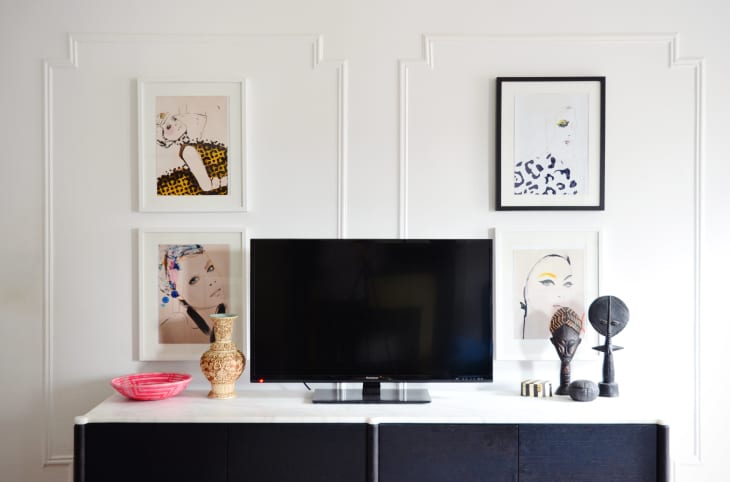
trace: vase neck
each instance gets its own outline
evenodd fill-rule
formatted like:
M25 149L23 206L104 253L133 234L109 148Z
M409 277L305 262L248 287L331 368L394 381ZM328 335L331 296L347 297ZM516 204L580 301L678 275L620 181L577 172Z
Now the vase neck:
M230 341L232 337L232 333L233 323L236 317L215 317L214 320L214 326L215 340L218 342L226 342Z

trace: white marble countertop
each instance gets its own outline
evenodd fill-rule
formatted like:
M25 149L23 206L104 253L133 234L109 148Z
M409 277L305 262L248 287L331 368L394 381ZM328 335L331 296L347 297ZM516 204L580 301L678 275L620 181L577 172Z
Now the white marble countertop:
M136 401L114 394L84 415L75 418L75 424L100 423L366 423L370 424L389 423L662 423L661 406L639 399L622 396L614 398L599 398L590 402L575 402L567 396L555 396L547 398L520 397L519 388L490 385L485 388L461 391L440 389L436 386L429 389L432 401L426 404L315 404L311 403L312 392L247 388L239 391L236 398L224 400L207 399L207 390L191 388L172 398L158 401Z

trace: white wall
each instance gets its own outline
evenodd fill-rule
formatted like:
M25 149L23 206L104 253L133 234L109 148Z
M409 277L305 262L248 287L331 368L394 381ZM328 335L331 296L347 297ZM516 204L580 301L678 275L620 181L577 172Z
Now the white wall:
M728 449L724 349L730 319L723 302L730 238L726 208L730 206L729 62L726 50L730 37L725 25L730 9L722 0L685 1L545 2L450 1L276 1L146 2L4 0L0 1L1 125L3 187L0 192L3 243L0 298L4 336L1 347L2 433L18 435L0 440L0 479L4 481L68 481L73 416L85 412L111 393L107 380L119 374L152 369L188 370L201 380L196 363L137 362L137 228L237 226L252 236L438 237L491 235L494 229L599 229L603 230L601 293L618 295L628 303L633 317L619 342L628 348L615 357L622 392L657 398L669 414L676 481L723 480ZM607 79L606 211L602 212L495 212L494 207L494 77L506 75L605 75ZM234 76L247 78L247 135L248 213L199 215L138 213L137 209L136 78L158 76ZM529 376L554 376L558 363L497 362L497 381L515 382ZM574 377L597 378L596 364L577 365Z

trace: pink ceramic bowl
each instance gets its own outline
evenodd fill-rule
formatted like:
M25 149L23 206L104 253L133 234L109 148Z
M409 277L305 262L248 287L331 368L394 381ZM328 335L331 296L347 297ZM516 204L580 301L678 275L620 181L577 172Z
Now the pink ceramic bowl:
M174 373L138 373L115 378L111 380L111 386L121 394L131 399L138 400L162 400L179 394L188 384L192 378L190 374Z

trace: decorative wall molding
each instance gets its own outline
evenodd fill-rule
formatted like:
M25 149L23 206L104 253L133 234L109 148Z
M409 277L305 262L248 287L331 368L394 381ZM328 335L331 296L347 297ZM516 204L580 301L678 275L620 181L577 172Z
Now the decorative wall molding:
M299 39L312 44L312 57L311 64L313 70L326 63L336 64L337 78L337 200L337 217L335 221L338 237L345 237L346 230L347 162L347 124L348 120L347 99L347 61L342 59L326 59L324 55L324 38L320 35L170 35L148 34L108 34L70 33L68 37L68 57L63 59L48 59L43 62L44 110L44 207L43 320L43 367L42 380L44 409L43 466L70 465L73 461L73 454L53 454L54 441L52 425L56 412L53 393L54 387L54 276L54 208L53 204L54 190L54 72L65 69L77 69L79 65L79 44L157 43L206 42L216 43L227 40L262 39Z
M338 121L337 126L337 176L338 180L337 193L338 218L337 223L337 238L346 238L347 198L348 130L348 65L347 60L341 59L324 61L324 40L322 36L318 36L313 44L313 55L314 63L313 68L317 68L322 62L333 62L337 64L338 87L337 100Z
M398 222L398 230L399 238L408 238L408 204L409 140L408 128L409 124L409 65L414 61L399 61L399 68L399 172L399 199ZM428 56L424 59L429 66Z
M701 311L703 303L701 298L704 228L704 193L705 93L704 57L679 57L679 35L675 33L659 33L655 34L577 35L422 35L422 55L420 59L408 59L399 61L399 103L400 107L399 130L400 134L399 149L399 237L408 238L409 118L409 71L412 66L425 65L432 70L436 69L435 44L446 42L465 42L491 40L509 40L517 42L554 41L619 44L647 44L664 45L667 49L667 68L692 68L694 75L694 90L693 94L695 106L693 139L694 143L693 165L694 207L693 251L694 269L693 289L692 358L694 378L692 382L693 398L693 452L674 463L685 465L702 464L701 375Z
M54 187L53 180L54 176L53 135L53 74L55 69L77 68L77 45L69 36L69 58L64 60L48 60L44 62L44 186L45 190L44 209L44 295L43 318L43 367L44 413L44 427L43 466L66 465L72 463L73 458L70 454L59 455L53 454L53 444L51 424L55 414L55 406L53 398L54 362L53 344L54 332L53 304L54 296L53 271L54 249L54 216L53 203Z

